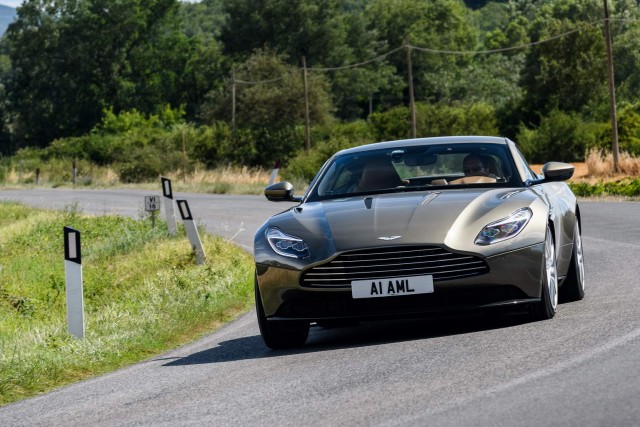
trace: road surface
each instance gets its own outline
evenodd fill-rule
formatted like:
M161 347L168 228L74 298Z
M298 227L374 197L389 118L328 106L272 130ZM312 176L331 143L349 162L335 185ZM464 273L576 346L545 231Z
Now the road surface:
M0 408L0 426L240 425L272 425L511 426L640 426L640 286L638 263L640 248L640 203L582 201L581 205L587 280L585 300L561 305L554 320L530 323L525 317L511 315L444 318L371 323L340 329L312 328L306 347L288 351L269 351L261 341L253 312L194 343L120 371L71 385L54 392ZM271 203L259 196L224 196L185 194L176 197L188 199L195 218L212 232L219 233L250 250L255 229L271 214L285 209L288 205ZM46 190L0 191L0 198L60 209L74 203L86 213L118 213L138 217L142 211L144 191Z

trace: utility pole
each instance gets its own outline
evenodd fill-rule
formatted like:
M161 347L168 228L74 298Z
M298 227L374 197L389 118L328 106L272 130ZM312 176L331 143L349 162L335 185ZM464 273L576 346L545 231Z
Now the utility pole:
M232 134L235 135L236 125L236 85L235 70L232 70L232 110L231 114L232 128Z
M615 94L614 73L612 53L612 48L609 13L608 4L608 0L603 0L604 6L604 13L605 17L604 22L604 33L607 52L607 59L608 81L610 104L610 112L612 128L612 140L613 166L615 174L619 172L619 153L618 138L617 119Z
M308 83L307 78L307 74L306 59L303 55L302 60L302 64L303 68L302 71L304 91L305 117L305 149L308 154L311 148L310 127L309 104Z
M185 125L183 125L182 128L182 165L183 181L186 177L187 172L186 169L186 132Z
M406 37L406 45L405 43L406 52L407 70L408 76L409 98L409 104L411 116L411 138L417 138L416 121L416 116L414 96L413 78L412 73L411 52L411 48L409 36L408 34Z

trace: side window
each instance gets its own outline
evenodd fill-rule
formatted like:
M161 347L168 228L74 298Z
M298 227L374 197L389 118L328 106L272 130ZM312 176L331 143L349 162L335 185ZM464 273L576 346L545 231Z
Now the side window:
M322 196L332 191L334 187L333 183L335 182L336 178L336 162L334 162L326 172L323 180L319 183L317 193L318 191L318 195Z

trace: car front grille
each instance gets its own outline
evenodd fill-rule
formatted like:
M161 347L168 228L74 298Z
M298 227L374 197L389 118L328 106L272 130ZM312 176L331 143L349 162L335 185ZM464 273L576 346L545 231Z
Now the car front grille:
M347 252L343 253L328 263L314 267L303 273L300 283L302 287L350 287L351 281L360 280L427 275L432 275L435 282L444 280L475 276L487 273L489 269L486 263L480 258L473 256L453 253L439 247L411 246L394 246Z

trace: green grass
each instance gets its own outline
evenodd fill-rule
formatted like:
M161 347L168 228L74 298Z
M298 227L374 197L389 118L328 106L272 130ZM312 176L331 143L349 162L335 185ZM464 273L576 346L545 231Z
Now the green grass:
M607 182L598 182L594 184L591 184L583 182L569 183L572 190L577 197L587 197L620 196L635 199L640 197L640 179L636 178L625 178L620 180Z
M177 238L168 238L164 222L152 229L149 222L114 216L88 217L71 208L63 212L37 210L13 203L0 203L0 364L0 405L48 391L68 383L113 370L150 357L197 338L250 308L252 301L253 268L250 255L224 240L201 233L207 259L205 265L197 266L189 244L182 232ZM65 225L81 230L86 336L82 341L67 334L62 229Z

